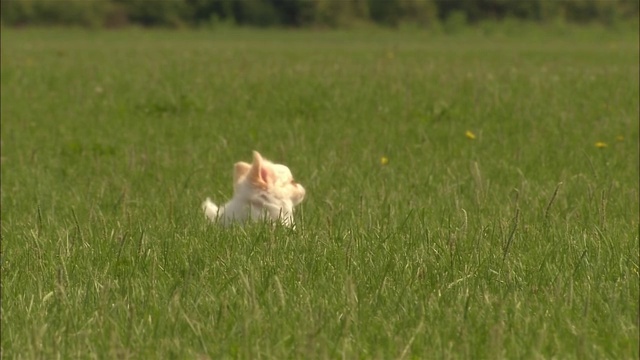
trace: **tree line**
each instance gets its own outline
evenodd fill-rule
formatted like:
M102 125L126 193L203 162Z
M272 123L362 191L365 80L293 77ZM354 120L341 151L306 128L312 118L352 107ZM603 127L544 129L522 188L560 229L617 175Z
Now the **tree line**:
M538 22L564 21L574 23L596 23L612 25L619 21L638 18L640 0L1 0L0 5L0 19L3 26L56 25L66 25L90 27L121 27L130 25L172 27L192 27L207 26L223 23L242 26L279 27L318 27L337 28L369 23L392 27L405 23L412 23L425 27L453 19L458 22L471 24L487 20L517 19Z

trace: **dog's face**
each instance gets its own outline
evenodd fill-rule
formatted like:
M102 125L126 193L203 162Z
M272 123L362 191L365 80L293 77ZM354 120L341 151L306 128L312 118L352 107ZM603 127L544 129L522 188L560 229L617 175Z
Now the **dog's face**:
M258 152L254 151L252 165L244 162L239 162L234 165L234 189L235 195L250 200L258 200L275 211L277 207L282 214L289 216L292 212L294 206L302 202L305 196L305 190L303 186L295 181L291 172L287 166L279 164L275 164L263 158Z
M271 164L273 173L273 190L276 196L276 197L291 200L294 206L302 202L305 195L305 190L303 186L295 181L289 168L280 164Z

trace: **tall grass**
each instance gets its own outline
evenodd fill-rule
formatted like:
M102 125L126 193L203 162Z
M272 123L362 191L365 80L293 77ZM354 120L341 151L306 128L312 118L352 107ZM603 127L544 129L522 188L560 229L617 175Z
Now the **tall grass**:
M82 32L70 30L2 31L2 192L2 356L8 358L223 358L638 358L639 275L638 238L638 34L575 33L488 38L472 34L445 37L411 32L392 33L251 31L207 32ZM207 224L198 206L206 195L221 203L231 195L231 172L234 161L249 160L252 149L288 166L307 189L307 198L297 213L298 230L258 225L223 230Z

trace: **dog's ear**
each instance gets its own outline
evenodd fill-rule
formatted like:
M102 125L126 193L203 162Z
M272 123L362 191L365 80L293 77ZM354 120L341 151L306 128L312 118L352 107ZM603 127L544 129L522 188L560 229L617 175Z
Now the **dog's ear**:
M267 189L269 181L272 176L271 170L264 166L264 161L261 155L257 151L253 151L253 161L251 167L247 176L250 181L257 187L264 189Z
M241 178L247 174L251 168L251 165L245 162L237 162L234 166L234 179L233 184L237 184Z

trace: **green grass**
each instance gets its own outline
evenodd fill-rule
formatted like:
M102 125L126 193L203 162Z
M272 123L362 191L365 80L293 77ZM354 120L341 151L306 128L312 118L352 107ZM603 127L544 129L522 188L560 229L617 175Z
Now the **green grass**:
M2 30L2 159L2 356L8 358L470 358L638 359L639 335L638 34L585 31L486 37L469 33L453 36L413 32L167 31L84 32L73 30ZM252 149L289 166L308 193L297 214L297 231L263 225L223 230L207 224L198 206L207 195L220 204L231 195L232 163L250 158Z

